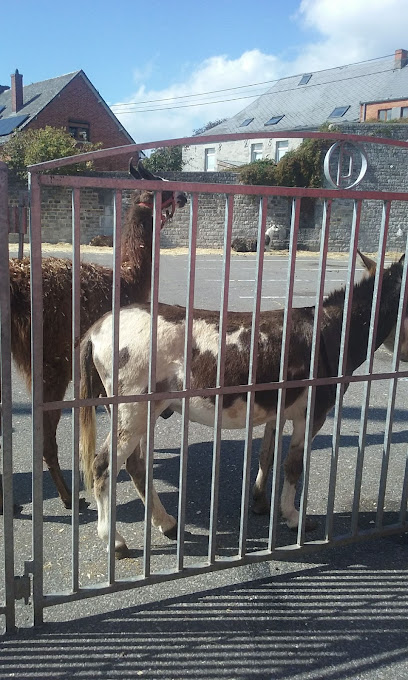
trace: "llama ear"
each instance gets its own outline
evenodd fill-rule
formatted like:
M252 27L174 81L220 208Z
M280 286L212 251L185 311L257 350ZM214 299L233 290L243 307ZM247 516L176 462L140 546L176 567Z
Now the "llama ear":
M376 262L367 256L362 253L359 249L357 249L357 253L359 256L363 264L367 271L370 275L374 275L376 271Z
M133 158L131 158L129 162L129 172L134 178L139 180L143 178L140 173L138 168L135 168L133 164Z
M146 168L143 165L140 160L139 160L137 168L142 179L151 180L162 180L163 178L157 175L155 175L150 171Z

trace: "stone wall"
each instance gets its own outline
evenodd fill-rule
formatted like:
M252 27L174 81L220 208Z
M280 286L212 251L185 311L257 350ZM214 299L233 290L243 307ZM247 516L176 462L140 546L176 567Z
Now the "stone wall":
M364 143L368 161L368 170L357 190L390 191L408 191L408 151L394 147ZM42 213L43 241L53 243L72 240L71 205L71 191L64 188L44 187ZM87 243L97 235L111 235L113 225L113 192L109 190L83 189L81 193L81 243ZM197 247L222 247L224 238L225 210L225 196L221 194L201 194L199 200ZM332 201L332 209L329 244L331 250L348 251L353 212L353 202L345 199L337 199ZM299 246L303 249L315 250L319 248L322 214L322 200L302 199ZM256 197L236 196L234 203L233 237L255 238L257 233L259 201ZM273 248L287 248L290 225L291 200L280 197L269 197L268 202L267 227L274 227ZM363 202L359 244L362 250L372 252L377 251L382 211L382 200ZM398 251L404 249L408 225L407 203L401 201L392 203L388 242L388 249ZM175 216L162 232L162 246L167 247L188 246L190 212L188 204L183 210L177 211ZM238 182L238 174L231 172L169 172L163 174L167 179L191 182L232 184ZM385 135L404 140L408 138L408 125L360 125L342 125L344 133ZM21 200L22 187L10 186L10 202L16 204ZM131 192L123 193L123 205L126 210ZM116 177L127 176L120 173L113 173Z

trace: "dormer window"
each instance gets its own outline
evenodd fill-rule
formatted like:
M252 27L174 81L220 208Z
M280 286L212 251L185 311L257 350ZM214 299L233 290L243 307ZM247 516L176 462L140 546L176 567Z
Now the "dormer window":
M90 127L89 123L85 122L73 121L69 121L68 130L70 135L76 140L80 142L90 142Z
M253 116L252 118L248 118L243 121L240 125L240 127L247 126L254 120Z
M275 125L283 119L284 115L280 115L278 116L274 116L269 119L264 125Z
M350 107L350 105L346 105L348 106L338 107L336 107L329 116L329 118L341 117L347 112Z
M312 74L304 74L298 84L299 85L306 85L310 80L312 76Z

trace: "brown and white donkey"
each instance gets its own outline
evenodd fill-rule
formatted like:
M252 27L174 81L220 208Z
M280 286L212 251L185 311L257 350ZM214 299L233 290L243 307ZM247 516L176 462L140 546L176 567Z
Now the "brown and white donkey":
M176 392L183 387L186 313L183 307L159 305L157 324L157 392L174 392L162 400L154 402L156 419L167 408L180 412L182 403ZM133 305L120 310L118 378L119 395L146 394L149 378L149 358L151 319L149 305ZM81 411L81 458L85 481L89 489L93 485L98 508L98 534L103 541L108 541L109 521L109 463L110 435L95 457L95 407L83 407ZM81 398L94 398L102 394L111 395L112 313L108 313L90 328L81 342ZM286 390L284 418L293 422L293 431L289 452L284 466L285 476L281 500L281 512L292 529L298 525L298 513L294 503L296 487L302 472L306 419L307 387L297 386ZM145 494L145 453L147 426L147 401L118 404L117 469L124 463L143 501ZM194 309L192 329L192 356L190 382L192 389L215 387L219 346L219 312ZM227 321L224 386L248 385L252 313L229 312ZM370 275L354 285L352 300L346 374L351 375L366 359L374 284L374 277ZM320 332L317 377L337 376L345 293L343 288L330 294L324 301ZM278 381L281 356L283 310L261 312L259 326L256 384L262 384ZM293 308L289 346L287 380L309 379L311 349L315 307ZM375 349L381 345L396 325L403 270L402 259L383 271ZM246 393L228 393L223 396L222 428L244 428L246 424ZM254 425L265 423L275 428L278 391L274 389L255 391L253 418ZM319 431L335 401L335 385L319 385L316 390L312 437ZM266 497L266 483L272 460L272 450L263 450L253 493L257 513L270 509ZM212 427L215 414L214 397L195 396L189 399L189 419ZM167 513L153 488L152 505L152 523L168 536L175 536L176 519ZM116 531L115 548L118 555L127 554L125 539Z

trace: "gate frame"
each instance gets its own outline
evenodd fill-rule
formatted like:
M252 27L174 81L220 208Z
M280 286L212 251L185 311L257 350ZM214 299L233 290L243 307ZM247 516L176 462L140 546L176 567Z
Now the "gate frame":
M336 427L340 428L342 392L346 382L364 382L369 386L373 380L393 380L395 389L398 378L408 377L408 371L398 371L398 350L391 372L379 374L366 373L355 376L338 376L327 379L310 378L302 381L286 381L284 358L279 382L262 385L253 384L254 372L248 385L229 388L221 385L204 390L191 390L186 384L178 395L184 399L183 430L180 465L180 493L177 567L174 571L150 573L149 556L150 528L150 509L146 502L144 575L130 580L115 580L114 545L110 540L108 584L79 587L77 558L79 513L78 508L78 406L98 403L113 406L132 399L124 397L106 397L95 400L80 400L76 382L73 399L43 404L43 369L41 243L41 186L64 186L73 188L73 226L73 374L78 379L79 357L79 269L80 187L110 188L116 191L114 218L114 241L117 247L120 237L120 192L124 189L150 188L155 194L151 307L153 314L157 313L161 182L42 174L77 162L138 153L144 149L260 138L258 133L241 133L232 135L215 135L150 142L100 150L29 166L32 333L32 399L33 411L32 434L33 506L32 558L26 562L25 584L30 573L32 582L33 624L42 623L45 607L140 586L261 561L295 557L299 551L314 552L322 548L353 543L366 538L373 538L408 531L406 512L401 512L399 524L391 525L358 532L356 527L350 535L333 537L330 525L333 509L329 512L325 539L305 542L304 533L305 505L311 442L305 443L305 478L301 501L301 518L296 544L280 547L274 546L280 455L275 455L271 507L270 536L267 549L250 553L245 548L249 490L248 475L251 452L252 425L249 412L247 417L239 547L237 557L222 558L215 555L217 484L221 428L218 422L215 448L208 562L185 567L183 549L185 475L187 456L186 423L189 397L204 393L218 398L233 391L254 395L255 391L277 388L281 401L286 388L301 385L309 388L309 395L318 384L337 384L340 397L336 410ZM73 456L72 587L70 592L45 594L43 585L43 498L42 479L43 411L63 407L73 409ZM353 277L361 206L363 200L382 200L385 212L382 231L387 226L390 202L397 200L408 203L408 192L357 191L352 189L318 189L215 184L169 181L167 189L185 191L191 195L189 265L189 283L186 324L191 315L193 299L197 217L197 199L199 193L225 194L227 207L224 252L226 278L229 266L233 200L236 195L257 196L260 202L258 244L262 243L266 222L266 199L270 196L283 196L292 199L292 218L287 287L287 299L291 310L300 200L303 196L324 199L321 262L324 273L331 200L342 198L354 200L353 240L349 255L348 290ZM408 142L386 138L336 133L286 132L264 132L262 137L312 138L396 146L408 149ZM6 617L7 630L14 626L14 599L19 596L19 588L15 587L13 541L7 541L6 607L0 610ZM3 422L10 425L6 440L10 453L4 452L3 473L11 487L11 384L9 394L4 392ZM257 255L258 290L254 306L254 325L258 318L262 272L263 250L259 244ZM4 517L5 535L13 536L12 492L5 494L6 511ZM117 291L120 274L118 252L116 247L113 295L113 310L116 318L119 308ZM152 439L148 445L146 487L151 485L153 464ZM2 364L3 380L11 379L9 356ZM139 398L149 402L164 398L165 394L153 392ZM219 315L225 315L228 303L228 285L223 294L223 304ZM408 463L405 475L405 491L401 503L406 505L408 492ZM7 304L3 290L1 294L2 313L7 323ZM282 337L289 338L290 319L287 314ZM0 253L0 270L6 266L5 253ZM315 300L322 300L323 290L321 281ZM0 201L4 170L0 164ZM0 236L5 228L0 209ZM335 493L335 471L329 486ZM392 414L393 398L390 394L388 413ZM7 338L3 339L2 322L2 343L7 354ZM401 312L408 296L405 285L405 298L400 307ZM408 262L406 257L404 273L406 283ZM255 358L255 346L252 341L252 358ZM280 444L277 436L275 446L278 453ZM401 328L401 314L398 323Z

